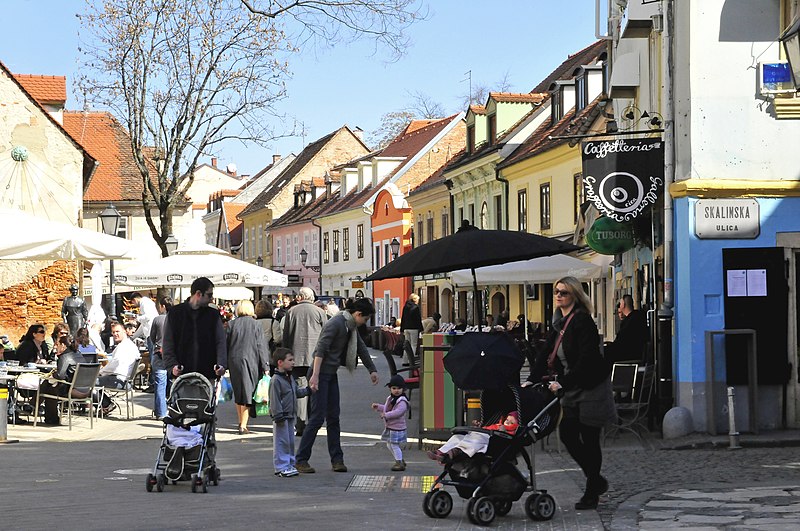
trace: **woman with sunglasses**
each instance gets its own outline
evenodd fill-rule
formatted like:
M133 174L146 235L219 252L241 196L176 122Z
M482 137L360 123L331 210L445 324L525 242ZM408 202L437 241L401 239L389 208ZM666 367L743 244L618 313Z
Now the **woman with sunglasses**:
M49 352L45 341L46 333L44 325L40 324L32 324L29 328L26 334L20 338L20 343L15 354L21 366L30 363L44 362L47 359Z
M552 329L543 348L539 353L536 364L524 386L542 381L549 382L549 388L553 393L563 388L564 392L561 403L563 415L560 425L560 437L571 455L583 471L587 479L584 495L575 505L576 510L593 509L597 507L599 496L607 491L608 483L601 474L602 456L600 441L600 434L603 427L615 419L615 410L610 382L610 365L601 354L598 330L591 315L594 306L575 277L563 277L554 284L555 309Z

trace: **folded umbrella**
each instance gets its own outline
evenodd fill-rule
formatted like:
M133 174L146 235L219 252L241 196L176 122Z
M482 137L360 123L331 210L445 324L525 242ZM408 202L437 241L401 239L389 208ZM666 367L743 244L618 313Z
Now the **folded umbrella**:
M445 368L451 376L454 383L461 389L502 389L509 383L519 385L519 374L524 361L524 356L506 333L492 333L470 332L458 338L455 345L451 348L443 360Z

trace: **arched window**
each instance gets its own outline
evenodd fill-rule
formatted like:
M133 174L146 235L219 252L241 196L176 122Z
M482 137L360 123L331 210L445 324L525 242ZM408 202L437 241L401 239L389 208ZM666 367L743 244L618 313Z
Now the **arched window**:
M482 205L480 215L480 228L485 230L488 226L488 206L486 202L483 202Z

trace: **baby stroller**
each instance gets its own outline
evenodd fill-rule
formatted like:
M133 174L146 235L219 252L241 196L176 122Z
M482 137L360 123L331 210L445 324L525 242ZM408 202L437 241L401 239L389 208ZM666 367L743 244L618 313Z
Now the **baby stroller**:
M445 486L453 486L461 498L468 499L467 516L475 525L489 525L497 515L506 515L525 492L531 493L525 500L525 512L532 520L549 520L554 516L556 508L555 499L545 490L537 489L533 462L526 449L535 442L550 434L557 426L560 413L560 398L554 395L542 384L524 388L518 385L520 360L516 378L505 378L505 385L499 388L495 381L486 383L489 388L481 390L481 425L493 424L510 411L516 411L521 423L514 434L469 427L456 427L451 432L455 434L478 432L489 434L489 442L485 453L477 453L471 457L463 457L446 463L443 471L432 484L423 501L423 512L431 518L446 518L452 510L453 501ZM456 344L445 359L445 366L460 388L481 389L474 378L467 382L460 373L466 363L459 352L459 360L447 359L457 351ZM506 347L495 345L475 354L487 358L495 355ZM517 465L520 455L525 463L525 469L521 470ZM504 352L521 356L520 352L514 348ZM495 374L484 370L483 374L492 379ZM481 379L479 366L476 378ZM456 364L460 370L451 370Z
M169 480L174 486L179 481L191 481L191 492L201 491L206 494L209 483L217 486L220 479L220 471L216 466L215 459L216 449L215 432L216 386L211 384L207 378L199 373L194 372L181 375L173 382L168 402L168 414L163 418L164 426L164 433L153 472L147 475L146 490L151 493L154 487L161 493Z

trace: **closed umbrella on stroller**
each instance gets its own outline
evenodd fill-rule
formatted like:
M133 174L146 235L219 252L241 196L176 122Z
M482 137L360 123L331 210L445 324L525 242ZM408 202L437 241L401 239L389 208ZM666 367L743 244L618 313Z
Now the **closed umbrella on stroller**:
M491 334L476 332L470 332L464 334L450 350L443 360L444 366L451 376L454 383L461 389L503 389L510 381L519 386L519 374L525 358L508 335L503 333Z

